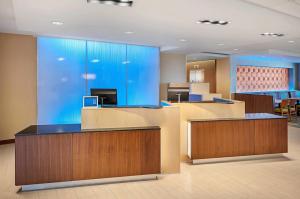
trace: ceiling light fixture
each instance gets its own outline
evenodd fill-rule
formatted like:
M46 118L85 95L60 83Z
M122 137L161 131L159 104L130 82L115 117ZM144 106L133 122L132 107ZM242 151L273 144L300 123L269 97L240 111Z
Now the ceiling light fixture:
M52 24L55 25L60 26L64 24L63 22L59 21L52 21Z
M267 32L266 33L262 33L261 36L265 36L278 37L283 37L284 35L285 34L279 33L274 33L270 32L272 33Z
M87 0L88 3L97 3L109 5L114 5L126 7L131 7L133 5L133 1L127 0Z
M295 41L291 40L289 41L287 42L292 44L293 43L295 43Z
M226 44L220 43L216 44L219 46L224 46Z
M188 40L184 39L181 39L178 41L182 42L186 42Z
M210 20L206 19L204 20L199 20L195 23L199 24L203 24L218 25L227 25L231 22L223 20Z
M235 48L237 49L233 49L234 51L238 51L240 49Z

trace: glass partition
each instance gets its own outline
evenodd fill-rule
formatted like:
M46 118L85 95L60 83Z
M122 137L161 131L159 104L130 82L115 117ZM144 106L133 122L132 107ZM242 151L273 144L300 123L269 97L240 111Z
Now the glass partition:
M91 94L89 89L117 89L118 98L117 96L118 105L159 105L159 48L152 47L131 45L100 42L79 40L38 37L38 124L56 124L81 123L81 112L83 96Z
M159 105L159 83L160 79L159 54L159 48L131 45L127 45L127 58L128 82L127 81L128 90L127 91L128 105Z
M37 94L38 102L38 124L53 124L76 123L81 123L81 117L82 97L86 94L85 85L85 80L83 77L84 73L85 75L86 45L85 41L65 39L60 39L40 37L38 39L38 74L37 78L38 82L38 90Z
M117 89L117 101L118 105L126 105L126 65L123 64L126 59L126 45L120 44L105 43L88 41L87 44L87 56L88 60L87 75L87 82L89 93L91 88L111 89Z

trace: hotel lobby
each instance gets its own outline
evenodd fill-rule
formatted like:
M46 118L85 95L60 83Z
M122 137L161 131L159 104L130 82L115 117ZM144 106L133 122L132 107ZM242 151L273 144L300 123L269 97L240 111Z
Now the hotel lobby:
M133 199L147 198L264 199L298 199L300 192L300 70L300 0L278 0L194 0L190 1L104 0L43 0L1 0L0 5L0 143L0 199L21 198L32 199L54 198L63 199L69 198L86 199L92 198Z

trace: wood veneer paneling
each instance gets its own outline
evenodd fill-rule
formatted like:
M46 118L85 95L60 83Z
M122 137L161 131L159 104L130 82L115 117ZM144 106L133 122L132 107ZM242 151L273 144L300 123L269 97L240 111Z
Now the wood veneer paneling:
M250 94L234 93L233 96L234 100L244 101L245 103L245 112L248 113L274 113L274 110L273 97L268 95L258 95Z
M288 152L288 138L287 119L258 119L254 120L239 120L217 121L207 121L191 122L192 127L191 132L191 159L201 159L210 158L229 157L251 155L283 153Z
M199 159L210 158L225 157L236 156L249 155L254 153L254 121L245 121L241 120L239 121L220 121L198 122L192 122L192 159Z
M255 125L255 154L265 154L280 153L284 153L288 152L288 133L287 135L288 130L287 123L288 125L287 119L275 119L271 120L256 120Z
M16 151L16 168L15 170L16 174L15 181L16 185L24 185L41 183L45 183L67 181L72 180L72 134L61 134L63 135L21 136L17 136L16 139L15 149Z
M187 66L187 82L191 81L190 80L190 71L192 68L203 69L204 69L204 83L209 83L210 85L210 93L216 93L216 61L214 60L209 60L205 61L201 61L191 62L187 63L186 68Z
M73 167L74 174L73 177L75 180L79 180L101 178L125 176L140 175L160 173L160 130L144 130L141 131L104 132L98 133L97 132L81 134L74 134L73 139L73 160L74 158Z
M77 180L94 179L98 178L115 177L138 175L155 174L160 173L161 166L160 141L160 129L150 129L148 130L113 131L107 132L96 132L76 133L72 134L19 136L16 137L16 174L15 181L16 185L24 185Z

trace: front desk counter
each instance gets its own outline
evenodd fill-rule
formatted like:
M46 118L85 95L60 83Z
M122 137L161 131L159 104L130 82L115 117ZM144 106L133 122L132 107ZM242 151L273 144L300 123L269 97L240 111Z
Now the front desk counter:
M23 187L27 185L32 185L48 183L66 182L84 180L132 176L161 174L160 127L156 126L135 127L121 128L100 128L92 130L82 130L80 124L73 125L34 125L27 128L15 135L15 184Z
M161 126L161 150L162 172L165 173L176 173L180 172L180 161L187 160L187 128L189 119L205 119L228 118L245 118L245 103L240 101L224 100L229 103L222 103L222 98L216 102L211 101L207 102L193 103L176 103L162 102L167 106L159 107L121 107L99 108L82 109L82 128L85 129L109 128L149 126Z
M187 148L188 152L188 157L194 162L198 162L200 160L215 158L243 156L268 154L287 153L288 151L288 125L287 118L285 117L264 113L259 113L255 114L246 114L245 118L209 119L194 119L188 120L188 144Z
M180 111L178 106L169 106L157 107L153 106L147 107L131 106L129 107L89 108L83 108L81 112L82 114L82 123L82 129L89 130L101 128L118 128L137 127L137 128L145 126L159 126L161 129L161 172L165 174L174 173L180 173Z
M188 156L187 145L188 141L187 138L188 120L194 119L197 120L202 120L211 119L211 120L219 118L245 118L245 103L240 101L230 100L224 100L229 102L228 103L216 102L211 101L196 103L172 103L172 106L180 107L180 132L181 160L186 161L188 160Z

